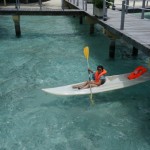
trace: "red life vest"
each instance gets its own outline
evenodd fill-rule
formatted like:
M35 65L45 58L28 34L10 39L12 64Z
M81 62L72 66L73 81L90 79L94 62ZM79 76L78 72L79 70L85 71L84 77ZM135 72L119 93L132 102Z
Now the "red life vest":
M99 82L100 81L100 77L106 74L107 72L104 68L103 70L100 74L97 70L94 75L95 79L95 82Z
M136 68L133 72L129 74L128 78L129 80L134 79L139 77L146 72L147 72L147 68L142 67L144 66L140 66Z

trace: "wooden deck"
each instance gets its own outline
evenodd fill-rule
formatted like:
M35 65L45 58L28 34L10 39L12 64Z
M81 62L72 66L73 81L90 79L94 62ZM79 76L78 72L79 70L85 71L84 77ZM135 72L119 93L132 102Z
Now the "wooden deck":
M125 19L124 30L120 30L121 15L121 11L117 10L108 9L108 20L106 21L101 20L103 19L99 19L94 16L93 15L93 5L91 4L87 4L87 11L85 11L86 14L91 17L96 19L99 24L100 24L106 29L112 33L118 36L132 45L137 48L141 50L145 53L150 56L150 20L146 19L140 19L140 15L139 17L132 14L127 14L125 15ZM72 5L77 8L81 10L83 9L82 2L82 0L79 0L79 5L78 7L73 4L70 5ZM69 2L69 5L71 3L66 0L68 4Z
M150 20L146 19L141 19L136 16L135 16L131 14L126 14L125 19L124 30L120 30L121 13L122 12L118 11L109 10L108 13L109 19L106 21L101 21L101 25L102 23L104 27L109 28L109 30L118 35L123 39L128 42L130 43L137 48L143 50L145 53L150 55Z

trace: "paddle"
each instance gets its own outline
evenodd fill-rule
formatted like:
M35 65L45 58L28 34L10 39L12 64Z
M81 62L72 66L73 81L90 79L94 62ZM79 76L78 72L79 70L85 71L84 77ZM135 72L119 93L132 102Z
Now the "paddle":
M89 69L89 61L88 63L89 55L89 47L88 46L84 47L84 50L83 50L85 58L86 58L87 62L87 66ZM92 91L91 86L90 84L90 99L93 104L92 94ZM88 72L89 77L89 81L91 81L90 72Z

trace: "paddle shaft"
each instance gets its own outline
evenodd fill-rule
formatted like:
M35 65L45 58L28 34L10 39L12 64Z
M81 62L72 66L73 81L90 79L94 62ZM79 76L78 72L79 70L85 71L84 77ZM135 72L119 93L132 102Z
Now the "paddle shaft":
M83 50L84 54L84 55L87 61L87 66L89 70L89 64L88 60L89 56L89 47L87 46L85 47L84 48L84 52ZM88 83L90 87L90 99L93 105L92 92L90 81L91 81L90 72L88 70L89 78L89 83Z
M91 99L92 101L92 93L91 84L88 85L90 85L90 89ZM91 80L90 72L88 70L89 80L90 82ZM87 58L87 65L89 69L89 63Z

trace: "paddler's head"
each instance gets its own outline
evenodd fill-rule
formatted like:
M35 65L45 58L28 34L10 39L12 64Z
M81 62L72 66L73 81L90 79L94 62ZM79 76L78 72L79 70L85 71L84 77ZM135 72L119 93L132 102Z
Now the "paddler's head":
M97 71L99 72L103 71L103 66L99 65L98 67L97 65Z

